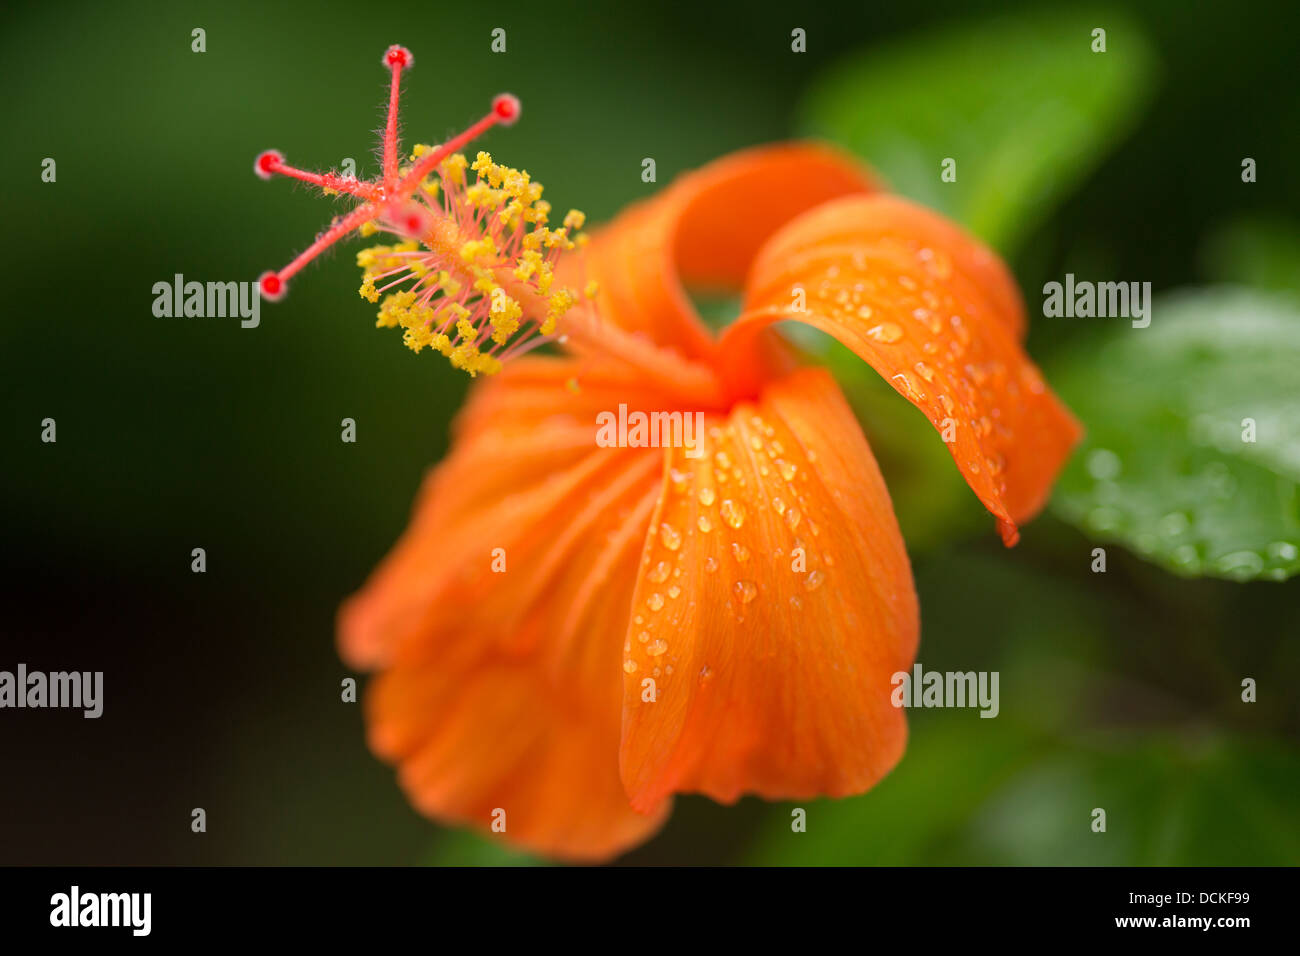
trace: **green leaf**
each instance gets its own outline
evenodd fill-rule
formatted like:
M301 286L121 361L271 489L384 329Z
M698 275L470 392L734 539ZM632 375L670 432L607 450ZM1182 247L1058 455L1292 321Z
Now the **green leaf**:
M1053 12L1049 15L1003 18L867 50L829 69L813 86L800 112L803 131L840 143L861 156L888 179L894 190L946 213L1004 252L1009 252L1099 160L1134 120L1149 94L1154 69L1147 43L1132 21L1114 11ZM1107 52L1092 53L1092 30L1106 29ZM941 165L947 157L956 160L956 181L941 182Z
M1179 575L1282 580L1300 570L1300 309L1292 300L1233 287L1186 291L1155 300L1149 328L1137 329L1124 322L1103 338L1074 352L1050 371L1049 379L1086 426L1087 438L1060 481L1052 509L1096 538L1121 542Z
M1110 735L1065 744L1061 751L1021 772L982 807L951 852L959 857L1001 866L1116 865L1163 866L1290 865L1300 853L1300 835L1292 796L1300 765L1294 754L1268 743L1217 734L1176 733L1163 730L1135 738ZM1105 811L1105 832L1092 831L1096 809Z
M968 713L916 719L908 754L898 768L866 795L839 801L820 800L798 804L807 810L806 832L792 832L790 803L774 809L746 862L761 865L1287 865L1300 855L1300 829L1294 809L1293 789L1300 776L1300 759L1281 746L1213 732L1160 730L1052 738L1026 726ZM1091 830L1097 807L1105 811L1106 832Z
M807 810L807 832L794 833L790 824L792 803L775 810L768 825L758 834L748 862L759 865L827 866L850 865L916 865L936 862L932 853L945 843L953 840L984 802L1025 765L1034 750L1033 741L1015 733L1007 721L981 719L973 712L937 716L927 712L913 721L907 756L894 771L866 795L849 799L805 801L797 805Z

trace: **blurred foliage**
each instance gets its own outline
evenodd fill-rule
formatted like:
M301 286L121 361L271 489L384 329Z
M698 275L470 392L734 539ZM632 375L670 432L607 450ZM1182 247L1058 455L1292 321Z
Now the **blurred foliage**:
M1257 216L1236 220L1212 235L1205 245L1202 255L1210 278L1223 283L1241 284L1258 289L1300 295L1300 224L1274 216Z
M804 130L848 146L881 172L894 190L949 215L1004 252L1011 252L1128 129L1149 96L1155 64L1147 42L1137 24L1115 10L1056 10L1036 17L996 18L863 51L830 69L810 88L802 112ZM1092 29L1106 29L1106 52L1092 53ZM941 181L941 162L956 160L956 181Z
M533 866L546 865L546 861L513 848L498 838L470 830L455 830L443 833L420 863L430 866Z
M1290 300L1236 288L1183 291L1154 301L1149 328L1132 330L1121 318L1111 333L1072 352L1049 368L1049 379L1088 427L1087 437L1059 483L1053 507L1101 540L1119 540L1178 574L1282 580L1300 570L1300 309Z
M1300 754L1263 728L1296 721L1293 683L1300 675L1292 634L1254 628L1288 603L1276 586L1245 593L1242 586L1215 581L1176 608L1147 564L1115 560L1104 578L1089 571L1086 551L1011 553L1010 560L992 561L1000 545L974 543L925 559L916 569L925 633L918 660L926 670L1000 670L1000 714L991 720L969 710L910 709L908 750L899 765L871 791L854 799L781 802L769 808L745 862L784 865L1202 864L1293 863L1300 855L1300 818L1294 811ZM1262 702L1248 705L1240 700L1240 674L1258 676ZM797 806L807 810L807 832L792 832L791 811ZM1092 811L1100 806L1108 815L1105 835L1091 831ZM1243 646L1233 626L1254 634L1253 646Z

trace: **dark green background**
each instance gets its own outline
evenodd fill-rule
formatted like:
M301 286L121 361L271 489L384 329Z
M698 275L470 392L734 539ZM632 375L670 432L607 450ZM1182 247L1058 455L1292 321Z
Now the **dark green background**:
M659 183L735 148L790 136L806 84L839 56L1020 5L961 2L813 5L620 4L609 7L357 3L11 4L3 13L0 48L4 85L3 211L3 541L5 593L0 666L106 671L106 716L95 722L67 712L0 713L0 863L394 863L497 860L478 840L448 835L416 815L364 745L360 709L340 702L332 616L402 529L421 472L440 457L467 379L373 328L370 308L356 297L355 241L308 269L254 331L231 319L157 319L151 313L155 281L250 279L287 261L334 211L308 188L254 177L252 157L273 146L309 169L352 158L370 174L387 81L378 59L388 43L408 44L417 59L405 91L407 141L437 142L481 113L492 94L509 89L524 99L524 121L484 142L501 160L529 168L557 207L579 206L598 222L653 188L640 181L641 157L656 157ZM1294 862L1300 855L1296 826L1297 584L1178 580L1114 548L1107 576L1087 572L1089 541L1049 516L1028 527L1019 549L1003 552L972 495L967 528L912 552L923 614L922 662L934 669L1000 669L1003 716L988 722L969 712L912 714L912 746L899 771L864 799L811 807L809 834L791 837L787 809L748 799L733 809L686 797L661 837L627 859L644 862ZM1161 62L1155 98L1123 144L1038 228L1012 265L1026 291L1085 257L1166 289L1203 280L1202 241L1217 225L1251 211L1300 219L1293 4L1153 2L1131 6ZM1036 357L1068 347L1076 329L1038 324L1029 342ZM1236 174L1242 154L1271 171L1246 192ZM1087 832L1091 807L1113 808L1106 838ZM1261 680L1260 704L1238 703L1241 676ZM489 31L508 29L508 55L489 53ZM208 574L189 573L191 547L207 549ZM790 54L791 27L807 29L809 53ZM190 808L207 809L208 833L190 833ZM39 442L42 418L58 420L58 444ZM357 444L339 442L341 418L358 421ZM57 183L40 182L42 158L57 159ZM192 28L206 29L207 53L190 52Z

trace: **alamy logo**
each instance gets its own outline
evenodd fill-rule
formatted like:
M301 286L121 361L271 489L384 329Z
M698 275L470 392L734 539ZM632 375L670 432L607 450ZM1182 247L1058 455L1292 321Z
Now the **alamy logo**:
M1044 317L1105 317L1131 318L1134 328L1146 328L1151 322L1151 282L1106 282L1076 281L1072 273L1066 275L1064 284L1052 280L1043 286L1044 303L1043 312Z
M103 672L54 672L28 671L25 664L19 663L15 672L0 671L0 708L60 708L83 709L83 717L92 719L100 717L103 710Z
M240 317L242 328L256 328L260 323L260 294L254 282L211 282L185 281L182 274L175 274L173 282L160 281L153 285L154 300L153 314L158 317Z
M703 456L700 440L704 429L702 412L629 411L627 404L619 404L618 412L604 411L596 415L597 434L596 442L599 447L622 447L643 448L678 447L686 449L685 457L695 459Z
M920 663L916 663L911 673L904 671L896 672L890 680L894 688L890 700L896 708L913 707L981 708L980 718L995 718L999 712L999 672L948 672L924 671Z
M72 885L69 893L57 893L51 896L50 925L56 927L131 927L134 936L148 936L151 931L151 893L81 893L77 885Z

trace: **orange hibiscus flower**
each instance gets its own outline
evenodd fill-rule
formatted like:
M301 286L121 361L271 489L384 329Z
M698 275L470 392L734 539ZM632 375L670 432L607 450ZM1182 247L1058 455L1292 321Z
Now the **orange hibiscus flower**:
M674 792L698 792L727 803L748 792L772 799L861 794L894 767L905 747L905 716L890 703L891 675L911 668L918 641L919 613L907 555L881 474L856 419L828 373L800 366L771 325L792 318L833 335L879 372L941 431L961 472L1012 546L1019 524L1037 513L1080 431L1024 353L1025 313L1014 282L996 255L934 212L881 192L869 173L823 146L794 144L748 150L710 165L628 210L584 246L577 212L552 230L539 185L479 153L472 186L456 150L488 127L518 117L518 101L505 96L467 133L400 166L396 138L397 86L411 54L396 46L384 56L393 78L382 178L371 183L291 169L276 152L258 157L259 174L285 173L362 201L286 269L263 276L263 291L274 297L313 254L354 229L391 231L403 242L362 252L363 298L382 302L378 325L401 327L407 346L440 352L473 374L500 372L476 384L457 422L452 452L426 479L406 534L340 616L340 652L351 666L378 672L367 691L368 738L419 810L439 820L501 830L506 840L558 858L603 860L647 839L666 819ZM704 427L691 442L598 443L598 422L613 417L678 423L698 412ZM743 288L743 314L716 337L698 318L685 288ZM550 341L564 354L523 356Z

